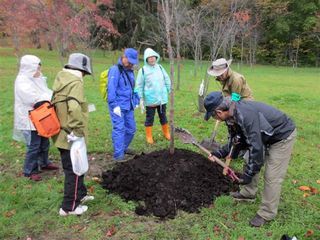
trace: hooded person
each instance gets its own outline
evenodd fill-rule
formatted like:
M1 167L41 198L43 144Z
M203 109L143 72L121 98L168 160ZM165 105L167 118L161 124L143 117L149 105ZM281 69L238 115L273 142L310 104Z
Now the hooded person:
M87 190L84 181L84 175L79 176L74 173L71 160L70 151L72 144L80 138L84 137L87 143L88 131L88 105L84 93L84 87L83 76L92 74L90 59L89 57L81 53L74 53L69 56L68 62L60 72L56 76L53 86L53 101L61 127L61 131L52 138L54 144L59 150L62 164L65 176L64 187L64 195L60 210L59 212L60 216L75 215L80 215L87 211L88 207L81 204L86 201L95 199L93 198L95 197L87 195Z
M166 115L166 106L168 102L168 96L170 92L171 88L171 82L169 77L166 71L159 63L160 59L160 55L151 48L147 48L144 52L144 66L140 69L138 73L136 86L135 90L138 94L140 98L140 105L143 110L146 106L146 117L145 124L146 136L146 140L149 144L153 144L154 142L152 134L152 129L154 121L155 112L157 110L164 137L168 140L170 140L170 135L168 123Z
M258 189L259 172L263 166L265 166L264 177L264 185L259 209L255 217L250 221L250 225L256 227L260 227L276 217L280 200L281 190L281 186L286 174L296 136L296 128L294 122L284 113L273 107L263 103L254 101L231 101L230 97L223 97L222 92L211 92L205 99L204 105L206 110L205 119L207 122L211 116L220 121L225 121L228 128L229 136L229 143L211 153L218 158L225 158L231 150L232 142L237 139L238 144L233 145L232 158L236 158L241 149L249 152L248 159L245 159L244 170L239 179L239 183L243 185L240 191L236 192L231 192L230 195L237 201L252 202L255 200Z
M118 63L110 68L108 72L107 100L112 127L112 139L114 152L113 157L115 161L123 161L126 153L129 154L133 154L133 151L128 148L133 139L136 131L136 125L134 115L134 108L139 105L139 99L138 95L134 93L135 79L133 68L134 65L138 64L138 51L132 48L126 48L124 51L122 56L118 59Z
M15 98L14 107L14 126L13 139L25 142L27 147L23 171L24 176L29 177L31 180L38 181L42 180L40 175L38 175L40 167L41 170L56 170L59 168L48 160L49 144L49 139L38 135L38 133L29 117L29 111L33 109L44 101L50 101L52 96L52 91L47 86L46 77L43 76L41 72L41 62L39 58L33 55L25 55L21 58L20 63L19 72L15 80L14 93Z

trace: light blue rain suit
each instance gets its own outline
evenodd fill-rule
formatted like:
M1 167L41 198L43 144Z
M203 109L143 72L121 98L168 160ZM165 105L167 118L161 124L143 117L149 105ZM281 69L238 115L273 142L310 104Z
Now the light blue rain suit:
M137 96L133 93L133 89L135 84L134 73L131 69L125 69L122 64L121 58L118 59L118 64L111 67L108 72L108 80L107 91L108 95L107 99L108 103L110 116L112 123L112 137L114 152L114 157L116 160L123 159L125 152L133 139L134 135L136 131L136 125L134 117L134 107L139 104L139 100ZM114 108L119 106L121 110L121 117L117 115L113 112Z

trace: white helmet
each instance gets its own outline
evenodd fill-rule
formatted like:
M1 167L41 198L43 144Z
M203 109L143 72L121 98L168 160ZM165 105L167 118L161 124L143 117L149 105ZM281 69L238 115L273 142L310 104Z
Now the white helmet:
M91 62L89 57L81 53L71 53L69 57L68 62L65 66L65 68L69 68L83 71L91 75L92 73L91 66Z

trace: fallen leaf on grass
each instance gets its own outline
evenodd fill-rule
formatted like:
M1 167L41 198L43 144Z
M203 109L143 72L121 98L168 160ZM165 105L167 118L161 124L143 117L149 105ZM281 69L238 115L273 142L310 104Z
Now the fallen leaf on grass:
M84 232L82 231L86 230L87 227L85 225L75 224L77 225L73 225L72 228L78 232Z
M240 221L239 220L238 216L239 212L237 211L236 211L232 213L232 219L236 222Z
M220 227L216 225L213 227L214 234L215 233L217 236L220 232Z
M103 212L101 211L96 211L98 212L93 212L91 215L91 217L94 217L102 215Z
M311 194L318 194L319 192L316 188L310 187L310 190Z
M308 193L304 193L303 196L305 198L310 196L310 194Z
M94 190L94 186L90 186L88 189L88 192L91 194L93 194L95 189Z
M300 186L298 189L302 191L310 191L311 190L310 187L306 186Z
M114 225L112 225L110 229L107 231L106 236L109 237L113 236L116 232L116 229Z
M305 237L309 237L313 235L314 233L314 231L310 229L308 230L307 231L305 235Z
M101 183L102 181L100 178L96 177L92 177L92 180L98 183Z
M16 210L14 209L9 211L8 211L4 213L4 216L8 218L12 217L13 216L16 214Z
M271 237L273 234L273 232L268 232L265 234L269 237Z
M238 240L244 240L246 239L242 236L238 237Z
M122 212L121 211L117 209L117 210L112 211L110 214L112 216L120 215Z

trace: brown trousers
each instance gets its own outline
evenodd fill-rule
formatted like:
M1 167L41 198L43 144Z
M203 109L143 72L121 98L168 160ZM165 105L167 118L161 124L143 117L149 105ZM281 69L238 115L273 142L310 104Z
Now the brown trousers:
M265 156L264 186L262 194L262 201L259 208L257 214L266 220L271 220L277 215L278 207L280 199L281 191L281 186L287 171L289 162L291 158L291 154L297 133L295 129L288 138L274 144L270 146ZM259 174L256 174L253 178L251 183L242 187L240 193L244 196L249 197L253 197L257 194L258 188Z

